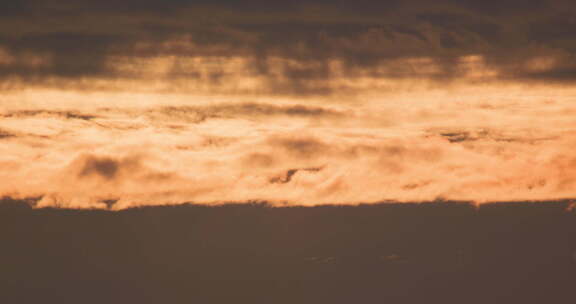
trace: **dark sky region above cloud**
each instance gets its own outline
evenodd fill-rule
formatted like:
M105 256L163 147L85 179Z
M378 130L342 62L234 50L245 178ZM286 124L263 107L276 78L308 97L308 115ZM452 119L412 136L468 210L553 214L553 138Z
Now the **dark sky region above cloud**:
M464 56L482 56L486 66L497 70L500 78L564 82L576 79L576 5L571 0L501 0L497 1L443 0L438 1L418 0L403 1L349 0L274 1L256 0L233 1L229 0L203 1L170 0L146 1L64 1L28 0L24 1L7 1L0 5L0 58L0 74L7 80L15 77L35 82L49 77L66 78L91 77L120 78L135 78L139 73L128 73L112 68L110 63L162 56L242 57L249 61L248 66L252 75L271 77L275 73L268 59L273 57L293 60L298 64L284 67L281 73L295 87L307 80L324 80L330 77L329 60L339 60L344 70L350 73L361 70L380 76L442 78L459 77L458 61ZM428 58L437 65L434 73L424 73L416 69L390 68L384 72L373 68L402 58ZM171 72L163 76L195 79L194 68L183 68L172 62ZM228 71L225 66L208 78L215 80Z

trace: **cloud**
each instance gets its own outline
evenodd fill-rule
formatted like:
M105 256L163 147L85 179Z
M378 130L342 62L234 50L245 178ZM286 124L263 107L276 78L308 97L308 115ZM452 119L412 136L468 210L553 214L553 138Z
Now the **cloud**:
M81 169L78 176L82 178L96 175L108 179L113 179L115 178L121 163L109 158L87 158Z
M16 135L12 133L5 130L1 130L0 128L0 139L11 138L11 137L15 137Z
M225 96L225 102L185 96L104 94L37 93L44 102L22 104L25 94L20 92L14 100L19 106L11 112L25 116L3 118L0 128L33 134L45 133L50 139L20 135L0 142L0 166L7 169L0 174L5 183L0 186L0 195L16 198L41 198L37 206L62 206L82 208L126 208L131 206L173 204L189 202L208 204L265 200L275 204L351 204L390 201L470 200L478 202L520 200L559 199L573 197L576 180L571 153L575 142L571 132L575 127L572 117L574 110L569 89L558 87L555 99L549 100L550 86L526 91L524 87L482 89L483 94L471 93L478 87L456 87L437 97L428 90L356 100L344 103L337 98L291 98L246 102L244 97ZM86 105L82 112L66 110L66 99ZM67 117L63 112L96 117L89 121ZM137 129L102 126L138 125ZM193 118L198 115L211 117L200 122ZM105 107L104 99L117 107ZM50 106L58 111L46 107L49 96Z
M154 109L148 113L153 116L160 113L171 119L182 119L186 121L196 122L200 123L210 119L248 118L273 118L279 116L286 116L322 119L322 118L335 119L342 117L344 113L331 109L318 106L294 105L281 105L262 103L245 102L241 103L227 103L205 106L194 106L164 107L160 109Z
M479 201L574 197L573 147L574 113L571 84L576 66L571 26L576 7L567 1L462 1L323 1L130 1L119 3L96 1L64 1L56 4L38 0L3 5L9 13L0 20L0 86L4 91L0 121L0 171L0 196L41 198L39 206L105 207L122 208L139 205L267 200L274 203L313 204L456 199Z
M559 68L550 70L528 73L523 76L527 79L536 80L542 80L554 82L571 83L576 82L576 66L572 67Z
M7 118L14 118L33 117L37 116L60 117L64 119L68 119L91 120L97 118L97 116L90 114L84 114L74 111L65 111L43 110L19 110L21 111L16 111L1 113L0 117Z
M119 80L147 78L147 82L158 81L173 82L175 78L212 90L222 83L239 82L237 77L229 78L240 70L217 58L242 58L245 62L243 80L247 82L262 81L264 88L253 88L254 91L288 94L328 94L343 87L328 82L342 78L331 69L336 60L345 75L370 74L376 78L413 77L442 81L464 77L458 68L460 57L479 56L499 72L491 79L515 79L530 78L544 82L564 81L567 77L542 77L518 67L543 56L560 60L574 55L574 42L571 30L576 8L567 1L466 1L446 0L433 2L417 0L407 2L397 1L286 1L281 3L258 0L244 1L129 1L118 4L84 1L80 3L68 1L55 5L41 0L16 2L5 7L15 15L3 19L0 34L0 44L12 58L20 58L0 66L0 72L5 82L17 80L35 84L62 86L61 81L76 81L80 78ZM425 57L437 68L437 73L426 73L405 64L398 73L398 64L390 63ZM24 53L43 59L42 64L31 65L18 54ZM555 66L542 73L566 75L564 66ZM163 63L164 73L158 74L159 58L176 58ZM549 49L533 56L525 49ZM204 58L204 62L186 63L189 58Z

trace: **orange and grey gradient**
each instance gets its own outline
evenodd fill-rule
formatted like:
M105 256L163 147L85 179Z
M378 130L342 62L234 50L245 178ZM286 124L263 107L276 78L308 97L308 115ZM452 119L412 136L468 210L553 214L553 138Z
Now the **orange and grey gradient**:
M237 1L125 1L121 4L93 1L60 1L57 5L44 0L1 3L0 58L0 196L21 199L38 198L37 207L107 208L107 201L116 201L113 208L120 209L145 205L263 201L286 205L351 204L396 201L467 200L477 203L522 200L548 200L576 198L576 6L571 1L478 1L339 1L292 1L273 5L263 0Z

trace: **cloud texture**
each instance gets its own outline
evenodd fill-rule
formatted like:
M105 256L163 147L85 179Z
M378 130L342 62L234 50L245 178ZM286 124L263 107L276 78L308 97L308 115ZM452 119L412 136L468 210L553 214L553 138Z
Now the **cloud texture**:
M38 206L107 207L122 208L145 204L246 202L255 199L290 204L352 203L452 199L487 201L566 198L575 196L575 163L574 82L576 74L576 7L571 0L435 1L268 1L260 0L238 1L64 1L26 0L0 5L0 196L36 199Z
M575 196L576 162L572 152L576 145L573 90L565 87L545 87L528 90L524 87L459 87L448 90L415 89L405 92L346 98L309 98L249 97L152 94L93 93L32 90L4 95L0 140L2 175L1 195L20 198L39 198L38 206L105 207L107 202L115 201L115 209L143 204L204 203L241 202L259 200L290 204L366 203L390 200L417 201L444 199L490 201L570 198Z
M105 1L71 1L21 0L2 5L0 26L0 75L6 88L27 84L62 87L62 82L74 80L77 88L87 79L99 81L98 87L117 88L115 81L146 80L181 90L216 90L235 82L234 91L261 91L284 94L323 94L348 86L343 80L353 77L369 77L383 78L416 77L438 81L469 76L469 69L461 66L471 55L481 59L482 67L473 69L484 80L508 81L513 80L566 83L575 80L576 8L570 0L493 1L443 0L431 2L423 0L397 1L326 1L322 0L273 2L260 0L238 1L124 1L120 3ZM249 80L239 81L240 76Z

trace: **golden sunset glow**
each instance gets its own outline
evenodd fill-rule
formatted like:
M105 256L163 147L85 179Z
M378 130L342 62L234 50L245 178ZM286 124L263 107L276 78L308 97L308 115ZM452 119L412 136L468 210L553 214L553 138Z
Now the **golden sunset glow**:
M527 86L519 84L475 86L459 80L445 86L417 81L382 81L395 89L391 91L373 89L361 94L333 94L329 96L280 96L269 94L237 94L199 95L189 91L177 93L147 92L148 81L133 82L134 91L104 91L96 89L68 90L30 88L4 94L1 116L0 163L3 168L0 195L18 198L41 198L37 206L60 206L84 208L105 208L105 200L118 200L115 208L162 204L267 201L278 204L349 204L400 201L466 200L481 202L570 198L575 196L576 173L572 151L576 146L575 90L560 86ZM475 58L464 60L475 65Z
M0 0L0 304L72 303L77 304L260 304L521 304L576 304L576 0Z
M37 0L7 6L0 35L0 166L0 197L35 200L38 207L53 206L104 209L106 201L117 201L113 208L188 203L216 204L230 202L265 201L280 205L352 204L397 201L465 200L477 203L501 201L556 199L576 197L576 159L571 153L576 144L575 99L573 42L568 38L573 18L559 11L572 11L573 5L559 1L522 6L511 3L496 5L446 0L433 5L423 0L411 5L394 1L353 3L297 2L271 5L252 0L243 5L232 3L145 2L139 9L133 2L115 8L95 1L64 1L57 5ZM23 22L18 14L29 16L34 22Z

